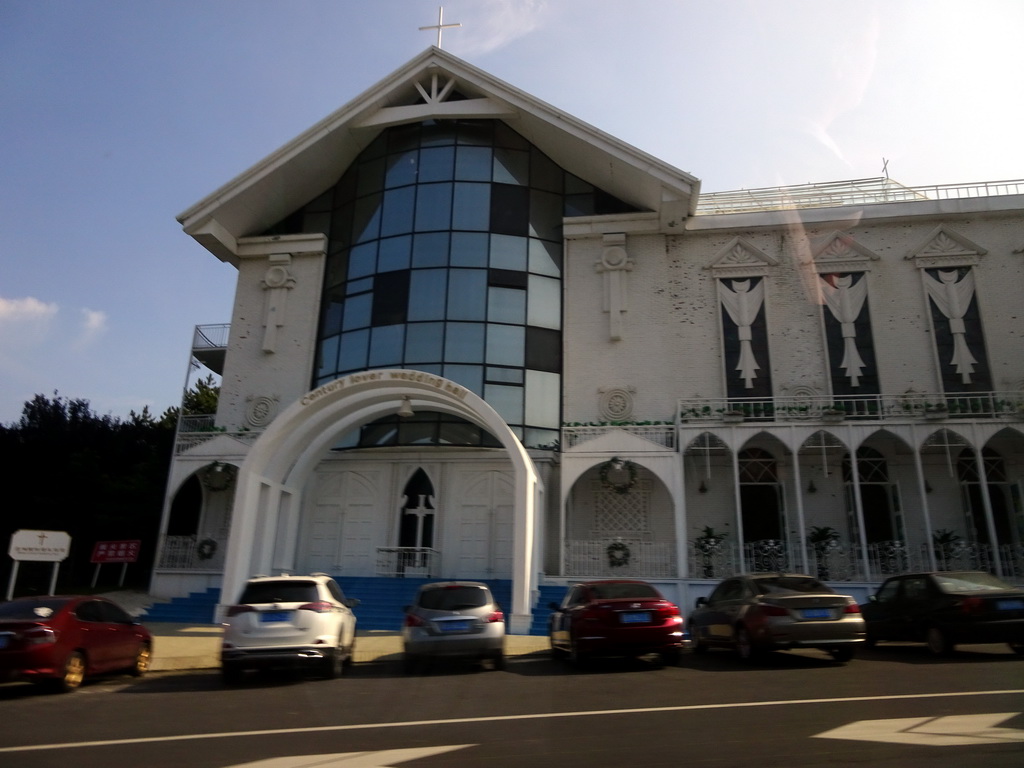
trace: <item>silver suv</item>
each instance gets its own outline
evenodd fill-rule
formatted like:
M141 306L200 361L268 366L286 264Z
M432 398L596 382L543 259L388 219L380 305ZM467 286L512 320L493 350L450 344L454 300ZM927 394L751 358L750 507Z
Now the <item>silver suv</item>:
M278 667L298 667L309 668L325 677L335 678L352 662L355 644L356 619L352 610L360 601L346 598L338 584L327 574L316 573L306 576L254 577L247 582L237 603L227 608L221 652L223 682L230 684L238 682L246 669Z

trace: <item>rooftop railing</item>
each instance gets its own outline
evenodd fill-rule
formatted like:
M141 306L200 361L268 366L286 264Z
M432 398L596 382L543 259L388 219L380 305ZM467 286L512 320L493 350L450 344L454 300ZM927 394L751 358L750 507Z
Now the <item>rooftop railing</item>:
M936 200L962 199L1024 194L1024 180L1001 181L909 187L884 177L800 185L727 191L700 194L696 214L702 215L828 207Z

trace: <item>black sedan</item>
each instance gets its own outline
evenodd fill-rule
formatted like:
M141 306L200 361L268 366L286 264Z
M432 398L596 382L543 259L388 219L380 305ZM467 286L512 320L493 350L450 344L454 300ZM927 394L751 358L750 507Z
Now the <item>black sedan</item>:
M950 653L956 644L987 643L1007 643L1015 653L1024 655L1024 589L1014 587L984 571L944 571L906 574L889 578L861 609L867 624L868 644L886 640L926 642L933 654L940 655Z
M814 577L802 574L754 573L729 578L717 585L708 598L697 598L696 607L688 620L694 651L700 653L716 646L734 649L742 660L748 660L763 651L809 648L824 650L840 663L852 659L855 647L865 641L865 627L860 608L852 597L837 593Z

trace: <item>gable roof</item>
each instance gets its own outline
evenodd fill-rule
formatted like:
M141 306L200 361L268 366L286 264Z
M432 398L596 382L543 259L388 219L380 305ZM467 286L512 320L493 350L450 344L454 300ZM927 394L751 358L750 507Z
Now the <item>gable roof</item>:
M178 216L184 230L221 259L235 264L238 238L257 235L333 185L364 148L386 127L432 119L501 119L567 171L639 209L657 212L663 226L670 221L682 221L696 209L699 180L517 89L441 49L432 47ZM456 90L461 98L449 99Z

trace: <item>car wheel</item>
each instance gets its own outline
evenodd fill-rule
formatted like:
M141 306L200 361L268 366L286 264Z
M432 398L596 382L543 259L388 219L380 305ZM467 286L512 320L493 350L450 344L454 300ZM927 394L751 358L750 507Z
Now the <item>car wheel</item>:
M506 660L505 655L502 651L492 657L493 666L495 670L504 670L506 667Z
M338 677L342 674L344 666L344 655L340 646L329 651L322 662L322 668L323 677L327 679L334 679Z
M953 650L953 646L944 632L938 627L933 626L928 628L926 635L926 641L928 648L933 655L940 656L947 655Z
M570 644L570 648L568 656L571 664L577 668L581 668L586 666L588 662L588 656L580 650L575 639L571 639Z
M151 649L148 643L144 643L139 649L136 655L135 660L130 670L130 674L136 677L140 677L146 673L149 669L151 660Z
M52 681L54 689L59 692L67 693L75 690L82 684L85 674L86 665L84 656L79 652L75 651L68 655L64 662L60 676Z
M851 660L854 655L854 649L849 646L842 646L840 647L832 648L828 651L834 661L841 663L845 663Z
M223 664L221 670L221 677L223 685L236 685L241 682L245 671L239 666L232 664Z
M868 630L865 637L865 645L869 648L874 648L877 644L879 639L876 634Z
M710 647L706 641L697 633L691 633L692 641L692 649L695 653L702 654L707 653Z
M740 659L744 661L752 661L757 655L757 651L749 632L744 625L739 625L735 631L735 649Z
M660 657L663 665L668 666L678 666L682 655L680 649L672 649L661 652Z
M343 666L347 669L351 669L354 663L355 641L356 643L354 636L351 644L348 648L343 661Z

